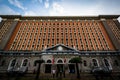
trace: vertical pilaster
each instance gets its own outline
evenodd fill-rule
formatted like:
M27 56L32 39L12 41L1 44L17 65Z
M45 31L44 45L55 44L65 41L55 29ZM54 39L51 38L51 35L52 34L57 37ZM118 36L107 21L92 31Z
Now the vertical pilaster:
M8 31L7 31L5 35L2 39L1 43L0 44L0 50L3 50L10 38L18 22L19 21L13 21L13 22L10 27Z
M1 29L4 23L4 21L1 21L0 24L0 29Z
M116 49L116 50L120 50L120 45L118 41L115 37L115 36L107 23L106 20L103 20L101 21L105 29L108 34L108 35L111 40L113 44Z
M116 18L114 21L114 22L119 29L120 29L120 24Z

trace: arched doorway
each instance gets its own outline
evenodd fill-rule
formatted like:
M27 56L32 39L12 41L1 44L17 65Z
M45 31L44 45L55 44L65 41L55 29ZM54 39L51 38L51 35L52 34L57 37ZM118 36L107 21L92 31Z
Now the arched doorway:
M60 73L61 70L63 73L63 62L60 58L57 62L57 69Z
M63 63L63 61L61 59L56 62L58 63Z
M68 67L69 65L69 73L75 73L75 64L71 64L69 60L70 65L69 63Z
M57 75L55 76L59 77L58 76L62 77L64 75L65 78L65 71L63 61L64 60L60 59L57 61Z
M47 60L47 64L45 64L45 73L51 73L51 69L52 63L51 65L52 61L50 60L51 59Z

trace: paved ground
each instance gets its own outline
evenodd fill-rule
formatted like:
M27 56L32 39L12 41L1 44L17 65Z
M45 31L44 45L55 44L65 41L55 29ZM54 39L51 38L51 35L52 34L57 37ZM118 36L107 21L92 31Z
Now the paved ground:
M102 77L104 78L99 77L97 78L91 74L86 74L82 73L81 76L81 78L79 79L76 78L76 74L67 74L64 79L63 75L61 79L60 77L55 78L57 77L53 78L54 77L50 74L40 74L39 79L37 80L120 80L120 76L118 75L113 74L110 78L110 76L108 77ZM36 74L27 74L23 76L18 76L16 75L15 77L15 75L12 77L10 77L5 74L0 74L0 80L35 80L35 78Z

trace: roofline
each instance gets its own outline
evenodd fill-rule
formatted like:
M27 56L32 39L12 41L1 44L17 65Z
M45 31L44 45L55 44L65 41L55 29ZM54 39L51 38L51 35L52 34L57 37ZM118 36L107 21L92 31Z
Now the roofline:
M77 19L91 19L89 20L94 19L98 19L102 18L109 19L114 19L120 17L120 15L105 15L91 16L28 16L14 15L0 15L1 18L13 19L18 18L22 20L29 19L29 20L34 19L36 20L41 19L71 19L71 18L76 20Z

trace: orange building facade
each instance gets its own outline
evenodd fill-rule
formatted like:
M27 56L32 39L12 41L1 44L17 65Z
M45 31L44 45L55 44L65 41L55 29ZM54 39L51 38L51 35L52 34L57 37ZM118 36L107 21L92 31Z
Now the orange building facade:
M50 59L52 62L52 58L47 56L47 57L40 55L44 53L49 53L49 50L56 54L51 55L56 59L56 65L59 58L64 61L64 56L66 56L66 59L68 63L71 58L77 56L81 56L83 59L83 63L85 59L88 60L89 66L90 64L89 60L92 56L98 59L98 63L101 56L106 55L113 55L114 59L113 60L117 60L119 61L116 62L120 62L118 58L120 54L120 23L116 19L120 16L118 15L110 15L90 16L73 16L75 17L69 16L62 16L58 17L52 16L54 17L42 16L30 16L10 15L1 15L2 19L2 21L0 25L0 51L1 49L0 55L3 56L3 59L6 59L6 55L11 57L16 55L17 58L21 56L23 59L23 57L27 58L33 56L35 60L39 58L36 58L41 56L41 57L45 59L46 63L47 61L46 57L47 58L51 58ZM74 54L72 56L68 55L64 55L64 54L61 56L57 53L72 53ZM114 63L114 61L113 62L113 64L111 60L111 56L107 56L109 60L110 57L111 67ZM61 50L59 50L59 46L62 46ZM83 71L87 69L89 68L84 68L83 67ZM30 71L35 70L33 68L28 71ZM101 60L99 64L103 64L101 62ZM111 70L114 70L113 66ZM61 51L62 49L63 47L63 51ZM26 57L23 55L27 55ZM115 55L119 55L116 57ZM103 58L107 58L107 57L103 57ZM8 59L11 60L12 58ZM10 66L9 62L8 65ZM39 54L40 56L37 55ZM2 63L2 58L1 61ZM83 66L84 67L84 63Z

